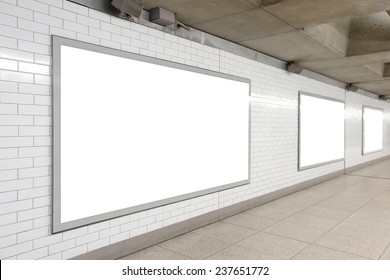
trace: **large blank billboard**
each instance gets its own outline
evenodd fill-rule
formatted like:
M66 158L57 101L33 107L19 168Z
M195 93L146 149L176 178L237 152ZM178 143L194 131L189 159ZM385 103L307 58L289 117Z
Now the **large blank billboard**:
M384 113L382 109L374 108L366 106L363 106L363 116L362 120L363 124L363 155L369 154L383 150L383 131L384 117Z
M341 101L312 94L308 93L300 92L299 97L299 152L298 169L302 170L342 160L344 159L344 114L345 104Z
M141 56L90 44L53 36L54 122L54 177L53 228L54 232L72 228L198 196L249 183L249 101L250 85L248 80L201 69Z

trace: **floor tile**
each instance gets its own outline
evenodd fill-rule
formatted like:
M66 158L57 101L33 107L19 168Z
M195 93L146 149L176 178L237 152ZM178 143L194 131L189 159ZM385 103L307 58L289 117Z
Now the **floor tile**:
M344 221L333 228L331 232L337 233L341 235L345 235L343 234L354 236L361 239L367 240L372 239L381 242L390 243L390 226L385 224L380 224L375 222L371 222L368 220L363 220L358 223L352 223Z
M186 256L195 259L203 259L230 246L230 244L226 242L216 239L202 235L191 232L158 244L158 246L169 250Z
M335 220L341 221L347 218L347 217L351 215L351 213L347 211L335 209L320 207L315 205L301 211L300 213L314 216L316 217L327 218Z
M390 260L390 243L389 245L383 253L380 258L382 260Z
M285 219L284 221L304 226L319 228L328 231L340 222L339 220L333 219L304 214L302 213L297 213Z
M332 231L327 233L314 243L317 245L337 250L367 258L372 259L378 259L387 246L387 242L382 242L370 239L365 239L351 235L347 234L341 234L337 232Z
M365 259L365 258L331 249L314 245L311 245L307 247L302 251L296 255L293 259L298 260L360 260Z
M256 215L245 213L241 213L228 218L227 218L223 220L224 222L233 224L251 229L257 230L261 230L266 228L277 222L277 220L271 219Z
M217 222L195 230L193 232L207 236L233 244L250 236L257 232L256 230L250 229L224 222Z
M255 207L243 213L246 213L256 215L263 217L280 221L300 211L301 210L291 210L293 209L287 210L283 210L270 207L267 205L261 205L263 206Z
M255 250L261 253L264 253L270 255L275 256L281 259L289 259L291 258L307 246L309 245L303 242L290 239L283 237L261 232L259 232L252 236L237 243L236 245Z
M123 260L188 260L192 259L188 257L168 250L157 246L153 246L148 248L132 254L119 259Z
M281 236L296 240L305 242L310 243L314 242L316 240L328 231L319 228L301 225L292 223L286 221L282 221L264 230L264 232Z
M276 260L280 258L277 258L277 257L258 252L247 248L235 245L232 246L227 248L207 258L207 259L212 260Z

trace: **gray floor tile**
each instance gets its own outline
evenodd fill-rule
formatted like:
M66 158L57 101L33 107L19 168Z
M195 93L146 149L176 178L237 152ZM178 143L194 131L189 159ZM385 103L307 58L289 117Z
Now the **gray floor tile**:
M229 223L248 228L256 230L261 230L266 228L276 223L278 221L276 220L267 218L260 216L247 213L241 213L225 219L222 221Z
M332 219L321 217L310 215L305 214L301 213L297 213L285 219L284 221L300 225L305 226L316 228L319 228L328 231L340 222L339 220Z
M316 217L327 218L335 220L341 221L347 218L347 217L351 215L351 213L347 211L335 209L320 207L315 205L301 211L300 213L314 216Z
M280 258L277 258L277 257L258 252L257 251L242 247L240 246L234 245L232 246L227 248L207 258L207 259L212 260L276 260Z
M286 221L282 221L264 230L264 232L281 236L296 240L305 242L310 243L314 242L316 240L328 231L319 228L291 223Z
M298 260L359 260L366 259L359 256L354 255L327 248L314 245L311 245L307 247L302 251L296 255L293 259Z
M223 241L202 235L191 232L158 244L158 246L191 258L196 259L204 259L215 253L220 251L232 245Z
M387 246L387 242L382 242L370 239L363 239L363 238L347 234L341 234L337 232L332 231L327 233L314 243L317 245L341 251L351 254L356 255L370 259L378 259Z
M250 229L224 222L217 222L198 229L193 231L193 232L207 236L233 244L250 236L257 232L256 230Z
M332 229L332 232L338 233L342 235L346 234L354 236L361 239L370 239L375 240L381 242L390 242L390 225L384 224L380 224L376 222L368 220L361 220L360 222L352 223L344 221Z
M275 256L281 259L289 259L291 258L307 246L308 244L303 242L290 239L283 237L261 232L259 232L252 236L237 243L236 245L255 250L261 253L264 253L270 255Z
M267 205L263 205L258 207L257 207L244 212L245 213L256 215L263 217L280 221L300 211L301 210L291 210L293 209L287 210L283 210L270 207Z
M192 259L188 257L168 250L157 246L153 246L148 248L132 254L119 259L123 260L188 260Z

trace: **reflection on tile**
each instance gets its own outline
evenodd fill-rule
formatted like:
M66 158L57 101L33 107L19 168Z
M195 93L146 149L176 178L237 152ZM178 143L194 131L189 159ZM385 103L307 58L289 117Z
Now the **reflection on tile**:
M279 259L277 257L258 252L250 249L235 245L232 246L227 248L207 258L207 259L212 260L275 260Z
M190 260L191 258L185 256L168 250L157 246L153 246L148 248L132 254L121 258L121 260Z
M257 232L254 230L231 224L224 222L217 222L207 226L197 229L193 232L214 238L220 240L231 243L235 243Z
M195 259L203 259L217 252L230 246L230 244L226 242L209 237L191 232L158 244L158 246L169 250L189 257Z
M271 234L260 232L252 236L237 243L236 245L255 250L259 252L275 256L281 259L290 259L309 244L302 242Z
M349 254L335 250L318 246L314 245L311 245L307 247L302 251L296 255L293 259L300 260L359 260L366 259L361 257L354 255Z

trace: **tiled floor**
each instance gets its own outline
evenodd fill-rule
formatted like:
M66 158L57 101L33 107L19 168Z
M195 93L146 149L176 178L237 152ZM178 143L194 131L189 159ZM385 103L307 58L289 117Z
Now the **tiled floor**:
M122 258L124 259L266 259L371 259L385 259L390 260L390 159L352 173L312 187L201 228Z

